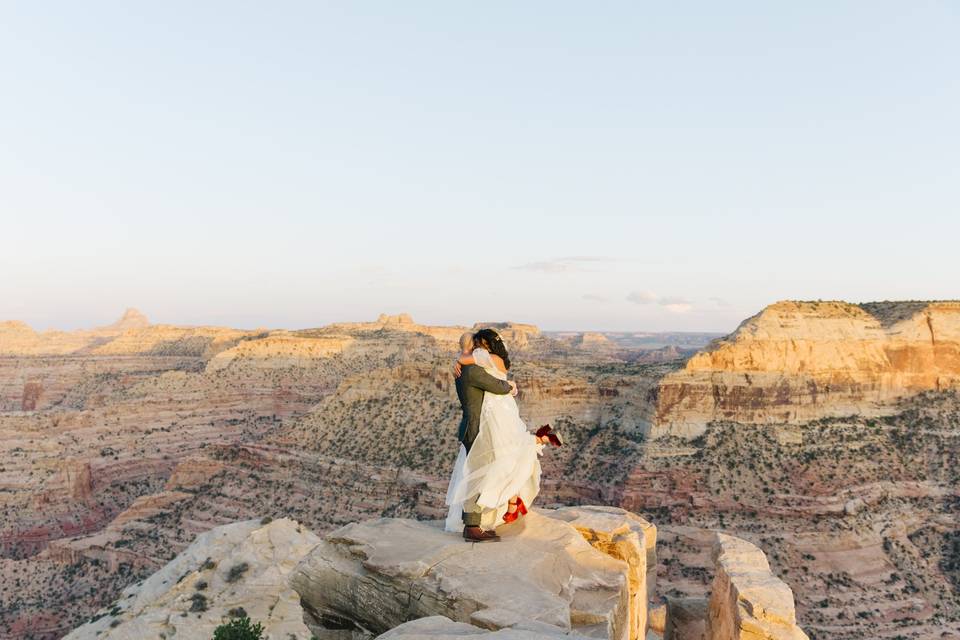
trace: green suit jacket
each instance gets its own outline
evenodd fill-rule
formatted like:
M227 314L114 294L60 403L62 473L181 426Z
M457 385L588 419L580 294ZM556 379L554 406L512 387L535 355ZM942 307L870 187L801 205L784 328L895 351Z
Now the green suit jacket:
M488 392L500 395L510 393L511 388L508 382L497 378L489 374L481 367L474 365L465 365L456 381L457 394L461 404L463 414L458 431L458 438L468 451L473 443L479 431L480 419L484 393Z

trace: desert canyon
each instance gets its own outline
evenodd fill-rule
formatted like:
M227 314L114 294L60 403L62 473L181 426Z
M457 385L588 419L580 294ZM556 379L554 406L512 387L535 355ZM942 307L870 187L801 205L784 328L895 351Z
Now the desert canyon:
M298 331L156 325L133 309L112 325L84 331L39 333L19 321L0 322L0 639L209 638L218 623L242 612L265 623L270 638L420 638L424 637L750 639L960 638L960 301L864 303L783 301L765 308L728 335L547 333L530 324L493 323L511 349L523 416L530 427L549 422L565 434L566 446L543 454L543 487L537 510L506 529L499 545L469 545L437 528L456 445L459 411L450 369L461 327L424 326L404 314ZM499 573L467 581L476 563L484 560Z

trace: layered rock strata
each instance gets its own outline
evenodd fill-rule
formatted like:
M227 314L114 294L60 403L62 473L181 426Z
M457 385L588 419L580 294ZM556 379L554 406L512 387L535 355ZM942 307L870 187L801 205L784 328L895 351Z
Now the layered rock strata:
M830 416L890 414L897 399L929 390L940 391L960 387L960 302L850 304L842 302L782 302L772 305L742 323L737 330L689 359L683 369L665 376L652 399L655 409L650 434L698 437L710 421L727 421L752 424L798 423Z

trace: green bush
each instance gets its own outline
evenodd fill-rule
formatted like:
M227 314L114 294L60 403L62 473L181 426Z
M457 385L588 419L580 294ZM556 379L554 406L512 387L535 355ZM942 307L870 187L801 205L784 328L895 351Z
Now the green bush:
M252 624L248 617L234 618L228 623L223 624L216 628L214 632L213 640L261 640L263 637L263 628L260 623Z

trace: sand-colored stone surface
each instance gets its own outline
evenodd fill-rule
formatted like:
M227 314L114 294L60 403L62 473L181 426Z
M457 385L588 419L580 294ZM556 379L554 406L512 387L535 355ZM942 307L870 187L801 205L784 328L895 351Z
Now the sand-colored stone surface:
M547 510L532 512L514 524L500 528L502 542L478 544L463 541L458 534L444 533L439 525L405 520L379 520L349 525L328 535L294 572L290 581L311 611L355 620L358 626L382 632L399 625L408 619L441 615L450 619L494 630L534 621L595 637L630 640L641 637L632 622L636 614L631 607L641 589L640 599L645 601L645 576L636 575L632 582L628 562L608 555L588 542L577 529ZM633 548L634 560L643 556L641 543Z
M842 302L783 302L773 304L745 322L732 334L690 358L683 369L666 376L658 385L655 414L650 434L696 437L711 420L754 424L797 423L829 416L890 414L896 400L924 391L938 391L960 387L960 302L850 304Z
M180 555L142 583L126 589L114 605L98 613L93 621L76 629L65 637L70 640L144 640L148 638L179 638L201 640L212 638L215 629L232 618L245 614L263 625L266 638L273 640L309 640L312 634L305 623L298 596L287 584L289 573L303 557L315 547L320 538L293 521L285 519L266 523L254 520L223 526L204 533Z
M563 507L550 515L571 524L593 547L613 557L623 560L627 564L630 589L630 634L632 638L643 638L647 629L649 603L654 599L656 590L656 527L639 516L615 507L590 506Z
M743 540L718 533L713 553L715 565L715 572L709 604L706 636L711 640L808 640L808 636L797 626L792 592L786 584L771 573L766 557L757 547Z

